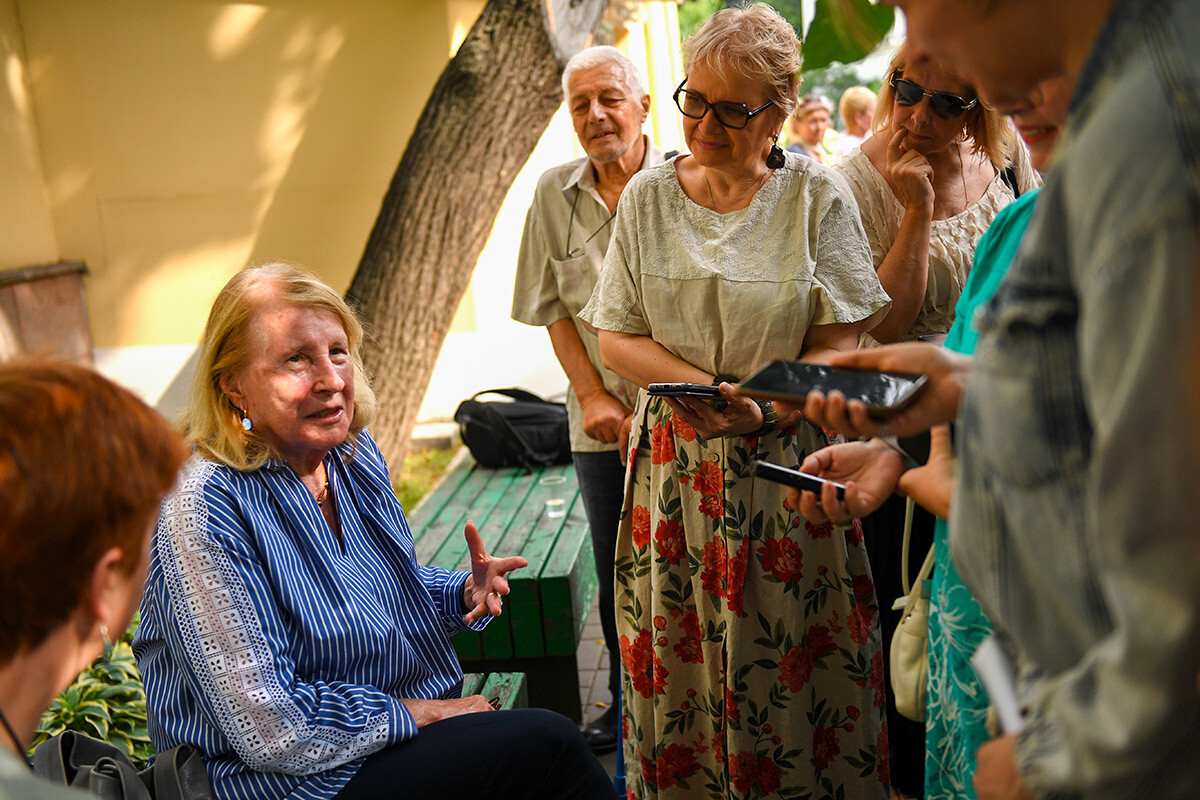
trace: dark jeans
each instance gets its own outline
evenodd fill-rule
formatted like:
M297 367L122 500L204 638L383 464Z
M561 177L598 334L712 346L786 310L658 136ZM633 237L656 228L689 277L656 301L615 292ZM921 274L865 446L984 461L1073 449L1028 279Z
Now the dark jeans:
M877 511L862 518L864 538L880 609L881 640L885 666L888 662L892 636L903 612L891 608L893 601L902 596L901 570L906 499L893 494ZM906 719L896 709L890 679L885 670L886 718L888 726L891 785L907 795L918 798L924 797L925 724ZM934 516L917 505L914 513L909 556L909 581L916 576L933 541Z
M469 714L435 722L420 729L417 736L369 756L348 784L337 796L337 800L388 800L479 797L494 800L612 800L615 790L600 762L589 751L579 731L565 716L542 709L524 709Z
M617 451L595 452L575 452L571 454L590 529L599 587L598 593L600 619L610 659L609 687L615 703L620 677L620 651L616 630L614 596L614 568L616 540L623 503L625 468L620 462Z

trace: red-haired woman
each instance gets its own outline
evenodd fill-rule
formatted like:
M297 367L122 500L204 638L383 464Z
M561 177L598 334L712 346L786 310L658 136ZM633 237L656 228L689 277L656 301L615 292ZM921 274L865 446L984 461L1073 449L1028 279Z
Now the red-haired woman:
M103 650L104 639L124 633L139 600L147 568L150 535L160 502L187 456L187 448L162 417L128 392L88 369L74 365L17 362L0 365L0 515L0 584L4 595L0 607L0 797L72 798L82 795L42 783L12 755L22 757L42 715L57 694Z

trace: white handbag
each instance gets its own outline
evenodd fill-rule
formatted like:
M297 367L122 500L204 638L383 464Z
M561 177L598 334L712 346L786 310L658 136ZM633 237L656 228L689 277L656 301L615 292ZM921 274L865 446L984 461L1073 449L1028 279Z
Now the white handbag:
M902 555L902 586L906 595L894 601L893 610L904 609L892 639L889 656L890 678L895 697L896 707L900 714L915 721L925 722L929 656L928 651L928 627L930 588L929 578L934 564L935 552L931 546L914 584L909 587L909 552L914 504L910 497L907 502Z

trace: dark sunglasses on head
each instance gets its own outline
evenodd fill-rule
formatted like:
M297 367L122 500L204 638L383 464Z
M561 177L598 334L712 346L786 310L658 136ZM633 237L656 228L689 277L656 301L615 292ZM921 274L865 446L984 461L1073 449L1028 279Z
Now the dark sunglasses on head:
M968 101L959 96L945 92L932 92L913 82L899 77L900 73L896 71L892 75L890 83L896 102L902 106L915 106L925 97L929 98L930 106L935 114L945 119L952 119L958 117L975 106L979 100L975 99Z
M730 102L709 103L703 96L684 89L686 78L674 91L673 98L682 115L695 119L702 119L711 109L716 119L722 126L732 129L744 129L752 118L774 104L771 100L751 112L745 104Z

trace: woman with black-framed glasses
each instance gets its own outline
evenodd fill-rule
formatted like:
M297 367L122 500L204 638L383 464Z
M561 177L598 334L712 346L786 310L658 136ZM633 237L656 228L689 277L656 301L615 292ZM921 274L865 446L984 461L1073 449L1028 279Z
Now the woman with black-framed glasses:
M980 102L972 85L949 66L901 46L893 57L878 99L872 135L835 167L847 180L857 200L877 273L894 304L886 317L864 338L863 345L944 336L954 322L954 312L970 270L978 241L1000 211L1014 200L1015 190L1023 193L1041 184L1007 119ZM904 595L901 578L905 500L896 494L861 521L882 605L883 645L887 653L899 616L889 601ZM895 707L889 683L887 709L893 785L908 796L923 796L926 725L902 717ZM910 550L913 573L933 541L934 518L918 507L912 526Z
M852 197L832 170L802 155L782 152L774 142L797 98L800 61L795 31L774 10L762 3L719 11L685 46L686 79L674 94L690 153L634 175L621 197L600 281L581 317L597 328L604 365L641 387L633 416L623 514L616 547L616 604L623 665L623 716L629 791L642 800L841 795L862 800L887 799L886 763L879 757L883 673L875 596L857 521L841 528L807 528L784 502L784 488L754 476L754 458L792 466L827 440L820 429L794 417L778 419L771 407L734 394L732 384L774 358L824 360L837 351L856 347L859 335L887 310ZM720 385L720 400L650 397L644 389L652 382L687 382Z

